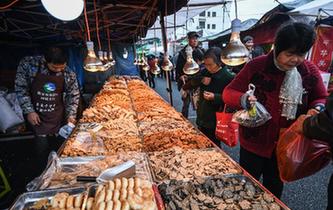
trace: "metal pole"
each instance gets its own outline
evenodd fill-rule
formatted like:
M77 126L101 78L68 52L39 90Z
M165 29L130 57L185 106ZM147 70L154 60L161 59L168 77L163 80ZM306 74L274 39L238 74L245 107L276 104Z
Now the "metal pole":
M161 13L160 16L160 23L162 31L162 37L164 49L164 55L166 55L167 51L167 44L166 29L164 23L164 14ZM169 100L172 107L173 105L172 88L171 84L170 75L170 71L166 71L165 74L166 72L167 89L168 94L169 96Z

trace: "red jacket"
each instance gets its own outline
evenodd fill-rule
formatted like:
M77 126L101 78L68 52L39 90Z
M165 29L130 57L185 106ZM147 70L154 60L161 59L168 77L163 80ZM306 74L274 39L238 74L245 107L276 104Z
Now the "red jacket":
M247 63L244 67L231 83L224 89L223 96L223 101L230 106L237 109L242 109L240 103L240 98L248 89L248 84L252 83L256 86L255 95L260 103L265 107L272 117L270 120L260 127L252 128L248 128L240 126L239 130L240 136L240 143L243 148L260 156L270 158L275 148L279 135L280 129L289 127L293 121L281 116L281 112L282 106L279 102L279 97L280 87L284 78L285 72L279 70L275 67L273 59L273 54L272 52L267 55L261 56ZM301 105L298 108L297 116L306 113L308 109L313 107L317 104L324 104L326 100L327 94L321 76L317 67L308 61L305 61L301 64L297 68L302 77L304 92Z

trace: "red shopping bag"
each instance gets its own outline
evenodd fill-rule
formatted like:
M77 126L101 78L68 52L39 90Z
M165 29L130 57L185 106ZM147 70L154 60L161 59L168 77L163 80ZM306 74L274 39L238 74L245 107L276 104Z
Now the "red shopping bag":
M233 113L226 113L226 107L224 107L224 111L222 112L216 112L216 126L215 135L217 139L218 139L230 147L233 147L237 145L239 136L238 127L239 127L238 123L234 122L232 122L232 119Z
M280 177L282 181L287 182L294 181L311 175L315 173L325 167L330 161L332 156L331 157L330 147L328 143L321 141L307 138L302 135L296 131L297 126L302 126L304 121L306 117L302 115L285 131L280 135L277 146L277 158Z

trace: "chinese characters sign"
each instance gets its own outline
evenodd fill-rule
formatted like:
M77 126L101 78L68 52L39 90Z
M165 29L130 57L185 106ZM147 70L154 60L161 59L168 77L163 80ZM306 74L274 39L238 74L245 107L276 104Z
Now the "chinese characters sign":
M320 70L324 71L328 71L330 67L331 65L332 67L333 49L333 27L319 26L318 25L317 32L317 37L315 43L313 47L312 58L310 59L314 62L313 63L317 65Z

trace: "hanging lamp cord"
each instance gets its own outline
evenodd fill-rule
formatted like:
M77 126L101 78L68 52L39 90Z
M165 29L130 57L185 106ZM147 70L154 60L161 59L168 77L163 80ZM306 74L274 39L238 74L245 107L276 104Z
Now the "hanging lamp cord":
M237 4L237 0L233 1L235 2L235 15L236 19L238 19L238 15Z
M19 1L20 0L14 0L14 1L8 4L8 5L2 6L0 7L1 11L3 9L7 9Z
M90 32L88 20L87 13L87 8L86 10L87 6L86 0L84 2L84 9L85 23L87 32L88 40L89 41L91 41Z
M96 0L93 1L94 5L95 16L96 26L96 34L98 42L99 50L101 50L101 44L99 34L99 22L97 10L96 5Z

